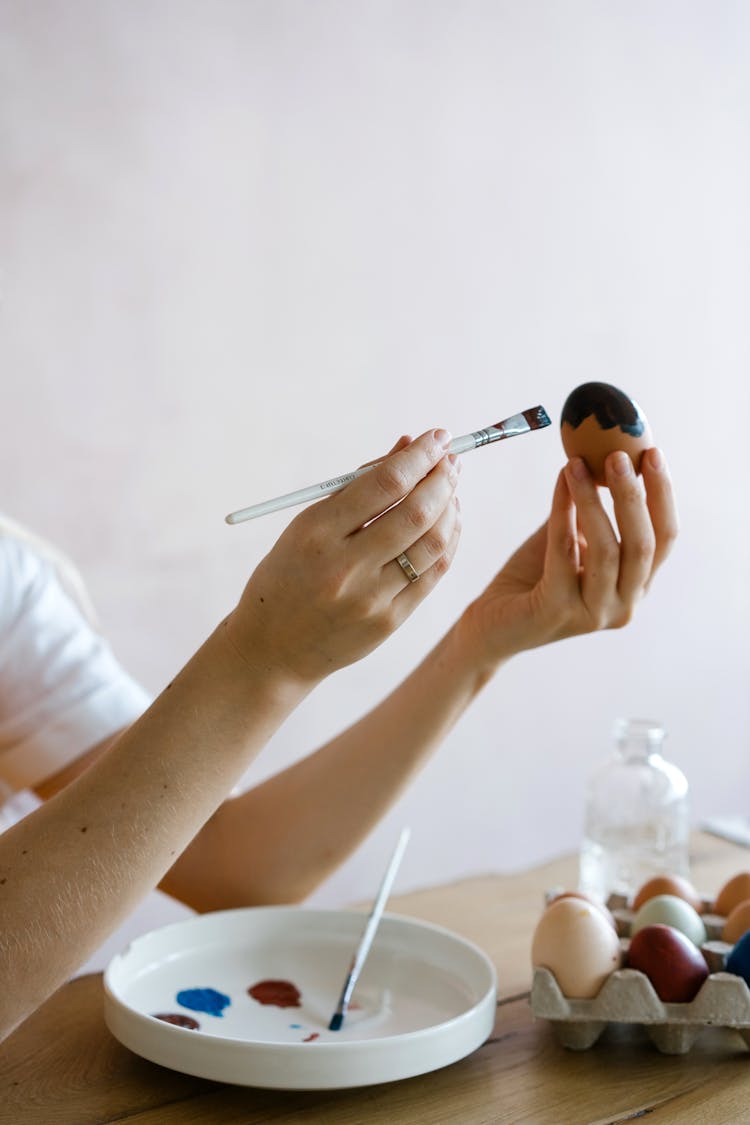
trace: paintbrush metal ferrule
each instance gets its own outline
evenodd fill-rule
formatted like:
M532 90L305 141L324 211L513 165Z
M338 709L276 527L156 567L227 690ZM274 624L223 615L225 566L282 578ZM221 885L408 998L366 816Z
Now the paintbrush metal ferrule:
M479 435L488 435L478 444L485 444L500 440L504 438L515 436L551 425L551 421L543 407L537 406L497 423L478 432Z
M376 467L382 461L378 461L358 469L231 513L224 518L231 525L262 516L289 507L316 500L339 491L354 480ZM459 455L500 440L530 432L550 425L550 419L542 406L536 406L495 424L452 440L447 453Z
M551 424L551 420L542 406L538 406L527 410L467 435L454 439L449 448L450 453L459 454L471 451L488 444L543 428Z

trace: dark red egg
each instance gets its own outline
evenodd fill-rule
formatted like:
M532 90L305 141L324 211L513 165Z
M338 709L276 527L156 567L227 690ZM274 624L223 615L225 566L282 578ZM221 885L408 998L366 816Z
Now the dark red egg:
M694 999L709 974L708 966L700 950L681 932L672 927L661 924L653 924L641 928L631 940L627 955L627 967L641 971L648 977L660 999L666 1003L685 1003Z

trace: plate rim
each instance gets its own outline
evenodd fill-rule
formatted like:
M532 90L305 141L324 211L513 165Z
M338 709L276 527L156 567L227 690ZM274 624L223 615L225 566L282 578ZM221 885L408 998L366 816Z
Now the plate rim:
M229 915L233 918L297 914L329 921L342 918L367 920L367 909L314 907L301 904L280 904L233 908L203 913L158 927L130 940L109 962L103 974L104 1016L109 1030L120 1043L145 1059L181 1072L218 1081L258 1088L296 1090L343 1089L377 1084L412 1077L456 1062L480 1047L491 1034L497 1002L497 969L487 953L476 943L441 924L394 912L384 912L383 919L400 929L432 932L458 945L471 956L474 964L486 973L486 988L463 1011L426 1027L370 1039L309 1043L267 1039L232 1038L185 1028L160 1021L128 1004L118 991L112 979L132 947L177 929L199 929ZM283 1080L248 1080L227 1074L233 1059L244 1054L257 1065L259 1056L277 1055L289 1066L304 1059L303 1071L307 1071L313 1057L326 1064L328 1074L339 1059L344 1070L353 1064L356 1072L368 1069L363 1057L369 1054L374 1073L361 1079ZM444 1061L401 1067L397 1073L388 1075L387 1056L407 1049L417 1056L423 1046L428 1055L429 1039L436 1039L440 1050L435 1051ZM228 1058L216 1066L192 1058L203 1050L211 1057L224 1050ZM172 1056L179 1053L179 1043L190 1045L185 1065L176 1065ZM462 1043L458 1050L445 1050L453 1035ZM149 1043L135 1045L138 1028Z

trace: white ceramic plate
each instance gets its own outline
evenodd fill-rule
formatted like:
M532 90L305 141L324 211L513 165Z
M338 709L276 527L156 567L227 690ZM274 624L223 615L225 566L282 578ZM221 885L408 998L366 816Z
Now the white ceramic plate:
M178 1071L224 1082L268 1088L309 1090L353 1087L401 1079L440 1068L468 1055L485 1041L493 1027L496 1005L495 967L480 949L446 929L385 913L353 996L353 1003L340 1032L327 1030L366 919L362 913L294 907L265 907L209 913L167 926L138 938L110 962L104 977L106 1023L117 1039L138 1055ZM193 1020L197 1027L178 1026L159 1017ZM297 999L297 1006L279 1005Z

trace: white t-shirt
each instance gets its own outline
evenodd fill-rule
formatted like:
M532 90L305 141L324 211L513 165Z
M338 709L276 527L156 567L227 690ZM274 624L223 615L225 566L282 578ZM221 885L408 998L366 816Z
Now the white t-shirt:
M110 648L89 617L88 603L70 591L78 576L68 561L5 520L0 518L0 779L14 792L30 788L62 769L89 749L127 725L143 713L152 699L120 666Z
M151 697L121 667L97 627L94 613L78 571L53 547L0 514L0 832L42 803L29 789L62 769L89 749L134 721L150 705ZM193 915L187 907L156 890L148 894L122 927L79 969L79 973L103 970L113 956L135 937L154 928Z

